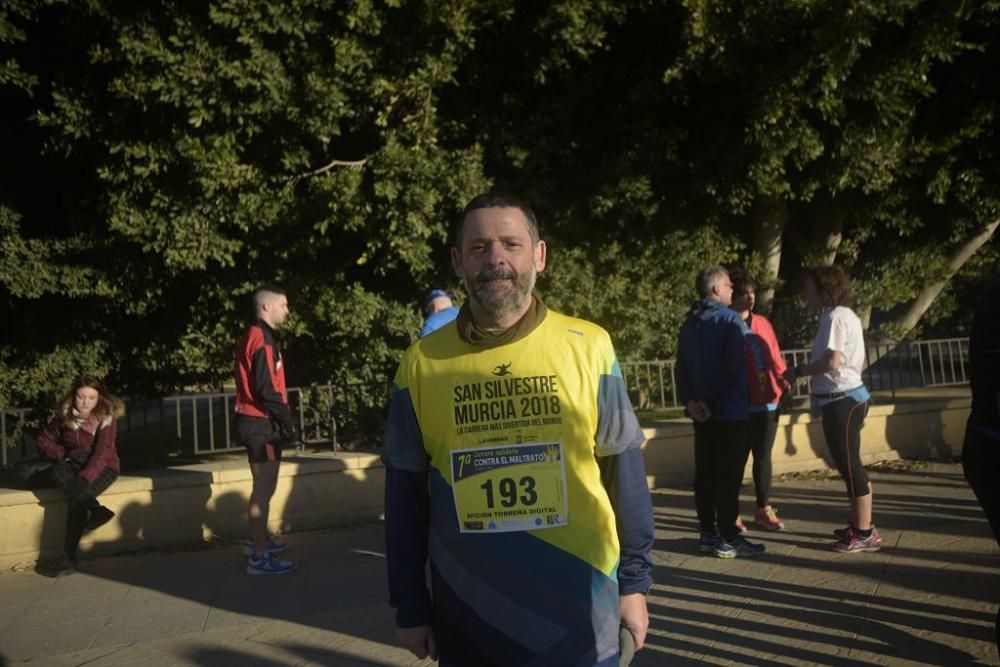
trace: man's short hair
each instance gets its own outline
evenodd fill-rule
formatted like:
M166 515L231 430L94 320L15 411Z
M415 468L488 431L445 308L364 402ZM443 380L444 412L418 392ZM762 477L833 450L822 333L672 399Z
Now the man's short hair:
M286 292L282 288L269 284L258 286L253 292L251 298L251 307L254 318L263 305L273 300L273 296L287 296Z
M527 221L528 230L533 245L538 243L540 236L536 217L530 205L521 198L511 194L499 191L491 191L476 196L467 204L458 218L453 238L455 247L461 249L464 224L468 215L475 210L491 208L515 208L521 211Z
M713 288L723 283L729 276L729 272L725 267L718 265L714 265L703 270L698 276L696 280L696 289L700 297L704 299L710 297L713 292Z

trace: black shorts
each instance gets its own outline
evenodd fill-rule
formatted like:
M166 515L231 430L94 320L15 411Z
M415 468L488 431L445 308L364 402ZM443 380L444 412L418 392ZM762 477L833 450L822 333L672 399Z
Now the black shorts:
M270 419L237 414L235 420L236 443L246 447L249 463L260 463L272 461L280 461L282 453L281 438L276 422Z

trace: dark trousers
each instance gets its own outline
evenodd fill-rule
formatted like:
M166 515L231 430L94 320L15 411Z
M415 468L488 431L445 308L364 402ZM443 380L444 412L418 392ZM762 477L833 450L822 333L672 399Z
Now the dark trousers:
M849 498L862 497L870 493L868 477L860 459L860 432L868 410L867 401L857 402L848 396L825 404L822 409L822 423L827 446L833 460L846 485Z
M772 480L772 463L771 459L773 446L775 440L778 422L778 411L765 411L763 412L752 412L750 416L749 433L750 447L753 457L752 469L758 507L768 506Z
M67 519L64 546L65 554L75 561L78 546L86 527L89 511L99 506L96 497L108 488L117 479L118 474L110 468L105 468L93 482L89 482L83 492L67 500ZM67 493L71 483L79 476L79 472L85 463L73 458L68 459L54 466L51 471L51 479L55 486Z
M717 532L730 543L738 534L735 524L739 514L739 492L749 451L748 434L748 421L710 421L703 423L695 423L695 503L701 532Z
M992 530L994 537L1000 546L1000 440L992 439L986 435L967 427L962 454L962 460L965 476L981 505ZM996 640L999 654L1000 652L1000 609L998 609L996 620Z

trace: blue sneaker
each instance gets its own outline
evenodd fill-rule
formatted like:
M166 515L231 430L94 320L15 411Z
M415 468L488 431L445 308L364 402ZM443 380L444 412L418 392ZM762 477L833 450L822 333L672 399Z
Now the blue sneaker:
M267 537L266 548L267 553L273 554L282 552L287 548L287 544L284 543L271 537ZM253 556L255 552L253 542L250 538L245 538L243 551L245 556Z
M248 558L247 562L246 573L249 575L258 575L281 574L287 573L296 569L296 565L294 561L290 561L280 560L272 554L268 553L260 557L252 556Z
M720 538L718 546L714 550L716 557L724 559L730 559L738 557L754 557L762 555L765 551L765 545L753 544L741 536L738 536L730 543Z
M699 548L700 552L705 553L712 553L716 551L716 549L720 542L723 542L722 538L717 533L707 532L702 532L701 534Z

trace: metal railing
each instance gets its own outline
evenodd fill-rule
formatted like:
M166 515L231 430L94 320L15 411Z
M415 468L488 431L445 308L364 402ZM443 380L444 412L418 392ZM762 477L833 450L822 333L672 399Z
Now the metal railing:
M17 428L26 418L31 411L27 409L0 409L0 466L6 468L8 464L8 435L20 429Z
M360 384L292 387L287 390L290 407L298 423L302 444L310 446L329 445L335 452L342 446L337 433L344 423L365 413L379 415L384 400L374 401L380 406L376 409L369 409L364 398L366 393L377 394L379 399L387 395L387 384L383 390L381 382L376 386ZM201 454L230 451L239 451L243 448L235 444L231 420L235 392L185 394L166 397L159 402L161 410L166 403L172 406L171 424L170 429L180 450ZM137 416L137 411L133 409L126 414L124 435L126 439L131 430L130 415Z
M241 450L234 442L231 419L234 392L180 394L154 400L128 400L126 415L118 425L119 450L159 448L160 452L198 455ZM335 451L341 446L340 437L346 422L368 435L378 438L384 426L384 405L388 396L388 382L364 383L289 388L289 403L297 417L304 444L312 446L328 445ZM949 338L884 344L867 344L863 380L870 390L888 390L895 394L896 389L960 385L968 382L968 338ZM676 389L676 370L674 360L649 360L620 363L626 387L636 408L650 410L680 407ZM0 466L7 467L10 459L18 460L26 449L13 447L12 435L30 414L27 409L0 409ZM809 349L790 349L781 351L788 366L806 363L811 355ZM799 382L792 392L795 397L807 396L810 383Z
M966 384L968 380L968 337L910 341L902 341L898 343L870 343L866 345L866 366L861 374L866 386L872 391L890 391L894 398L896 390L910 388L954 386ZM620 363L625 384L634 406L643 410L656 410L681 407L676 390L676 369L674 360L647 360ZM812 353L808 348L782 350L782 355L789 368L808 362ZM806 397L811 383L807 380L796 384L792 391L793 397Z
M234 391L181 394L150 400L126 400L126 414L118 423L117 443L120 454L137 449L155 449L164 454L188 454L199 455L243 450L235 443L232 423ZM341 437L345 425L368 429L370 439L379 439L383 418L383 407L388 396L388 383L380 381L372 384L358 383L288 388L289 404L298 422L303 445L314 446L328 445L336 452L342 445ZM14 436L30 416L30 409L0 410L0 466L6 467L26 454L28 449L23 440Z

